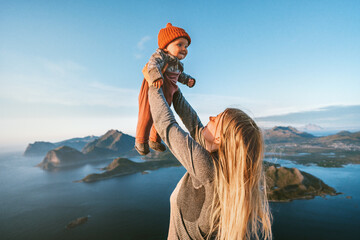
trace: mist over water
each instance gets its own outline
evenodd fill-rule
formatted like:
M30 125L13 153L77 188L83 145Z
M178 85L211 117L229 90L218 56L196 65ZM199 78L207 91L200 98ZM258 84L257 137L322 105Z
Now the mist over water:
M133 239L166 239L170 213L169 198L177 183L186 171L183 167L162 168L144 175L136 174L115 178L93 183L73 183L91 173L101 172L100 168L107 166L112 160L90 164L77 168L48 172L34 166L43 159L23 157L20 153L0 154L0 227L1 239ZM295 167L308 172L318 177L328 184L344 194L325 198L318 197L312 200L298 200L288 203L270 203L274 218L273 230L275 239L356 239L360 232L358 227L360 223L360 174L360 165L348 165L343 168L323 168L315 166L305 166L293 164L289 161L275 160L286 167ZM66 226L70 221L85 216L90 216L88 222L73 229L67 230ZM351 200L345 197L352 196Z

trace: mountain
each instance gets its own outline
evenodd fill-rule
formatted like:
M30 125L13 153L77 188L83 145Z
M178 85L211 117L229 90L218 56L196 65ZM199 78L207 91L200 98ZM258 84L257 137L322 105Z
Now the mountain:
M135 138L129 135L123 133L117 130L110 130L100 137L96 137L93 141L87 143L83 148L81 152L74 148L66 146L62 146L52 150L48 151L44 159L38 166L46 170L56 168L60 168L72 166L76 166L87 163L87 162L97 160L102 160L111 157L116 157L125 155L132 156L138 156L134 149ZM85 139L74 138L69 140L58 143L59 144L69 144L69 143L77 145L84 143ZM149 157L152 158L150 155L154 155L150 153ZM88 138L85 140L89 140L92 138ZM54 144L50 146L48 147L54 146Z
M117 130L110 130L99 138L87 144L82 150L83 153L89 157L93 158L100 157L117 156L126 153L130 151L134 148L135 138L131 136L121 132Z
M310 139L315 138L313 135L305 132L302 132L293 127L289 126L288 127L278 126L273 127L275 128L264 130L264 137L265 141L274 143L279 142L300 141L304 141Z
M360 145L360 131L352 133L348 131L341 131L336 134L319 138L319 142L325 143L329 143L340 142L347 144L358 143L356 144Z
M360 132L354 132L342 131L336 134L322 137L316 137L308 133L299 131L292 127L275 127L264 131L266 158L277 158L295 161L299 164L315 164L324 167L341 167L346 164L360 164Z
M80 138L74 138L63 141L56 143L56 145L61 146L68 146L76 149L80 151L85 147L85 145L99 138L100 137L94 136L86 136L88 137Z
M28 145L24 153L22 154L25 156L39 156L44 155L49 151L57 147L57 145L53 143L41 141L37 141L33 143Z
M51 170L55 168L72 167L72 166L81 164L85 163L86 158L84 154L77 150L73 148L66 146L62 146L48 152L42 162L39 164L37 166L42 168L46 170Z
M277 143L281 142L286 143L295 143L299 141L310 144L315 144L317 145L322 144L322 146L328 146L323 144L330 144L336 142L340 142L346 144L351 144L360 145L360 131L357 132L341 131L335 134L321 137L316 137L309 133L300 131L295 128L290 126L286 127L282 126L277 126L271 129L265 129L263 132L265 141L270 144L273 143Z
M99 137L93 136L86 136L88 137L80 138L74 138L54 143L41 141L37 141L33 143L28 145L23 155L26 156L42 156L46 155L47 152L58 147L63 146L67 146L78 150L81 151L86 144L93 141Z

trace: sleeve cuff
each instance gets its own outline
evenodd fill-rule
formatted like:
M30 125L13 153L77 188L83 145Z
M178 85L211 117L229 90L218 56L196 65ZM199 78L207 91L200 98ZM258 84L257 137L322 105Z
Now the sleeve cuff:
M159 79L162 79L163 77L161 73L157 68L153 68L155 69L151 69L148 73L149 79L147 79L150 86L151 85L152 85L153 82Z

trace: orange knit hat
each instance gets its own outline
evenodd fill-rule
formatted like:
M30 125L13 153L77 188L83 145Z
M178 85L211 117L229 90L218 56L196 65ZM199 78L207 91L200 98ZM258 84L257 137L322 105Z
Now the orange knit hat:
M162 49L166 48L166 46L174 40L178 38L182 37L186 38L189 42L189 46L191 42L191 39L184 29L178 27L172 26L172 24L171 23L167 23L166 28L162 28L159 32L158 37L158 45L160 49Z

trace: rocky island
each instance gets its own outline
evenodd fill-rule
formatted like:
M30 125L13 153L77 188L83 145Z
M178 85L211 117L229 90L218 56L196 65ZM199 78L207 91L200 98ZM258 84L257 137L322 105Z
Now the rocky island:
M69 167L80 164L84 163L86 159L85 155L79 151L73 148L66 146L62 146L48 152L43 161L37 165L37 166L42 168L46 170L52 170L56 168L62 168Z
M97 173L91 174L87 176L81 180L75 182L88 182L86 183L98 181L110 178L122 176L146 171L147 170L155 170L160 168L176 166L182 166L176 159L171 158L167 160L147 161L139 163L130 160L126 158L116 158L107 167L103 168L104 172L102 173Z
M68 224L67 223L66 229L68 229L68 230L79 226L87 222L90 216L86 216L84 217L80 217L72 221Z
M268 165L265 172L267 181L267 189L268 199L271 201L289 201L297 199L311 199L317 196L324 196L329 195L333 196L338 194L335 189L327 185L323 181L316 177L308 173L301 171L296 168L290 168L282 167L278 165Z

